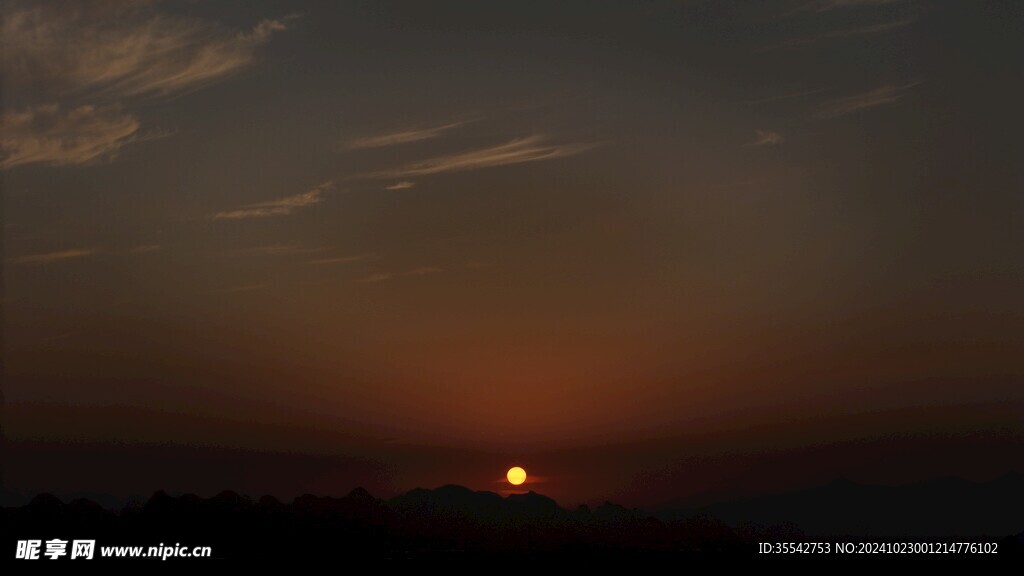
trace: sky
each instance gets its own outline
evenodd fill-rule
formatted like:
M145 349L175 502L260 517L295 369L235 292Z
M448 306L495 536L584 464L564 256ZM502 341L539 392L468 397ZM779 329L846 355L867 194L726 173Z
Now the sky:
M450 483L500 492L508 466L526 467L531 488L567 505L613 498L637 506L797 489L839 477L892 484L948 475L980 479L1024 468L1024 162L1023 10L1013 1L844 0L585 2L135 1L2 2L0 177L2 191L5 490L130 494L154 491L344 494L359 484L380 495Z

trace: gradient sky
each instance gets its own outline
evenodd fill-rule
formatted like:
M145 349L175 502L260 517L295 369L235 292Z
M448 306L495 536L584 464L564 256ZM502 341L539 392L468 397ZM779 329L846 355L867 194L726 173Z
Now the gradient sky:
M568 504L611 497L634 504L791 488L840 476L891 483L938 475L985 476L1024 466L1024 64L1024 14L1018 2L861 0L589 2L553 2L3 2L2 79L3 298L8 489L148 494L153 489L343 493L361 483L382 494L451 482L496 491L508 465L526 466L533 488Z

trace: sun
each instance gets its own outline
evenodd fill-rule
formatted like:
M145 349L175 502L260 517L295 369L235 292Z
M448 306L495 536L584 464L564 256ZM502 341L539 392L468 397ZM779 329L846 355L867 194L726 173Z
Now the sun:
M507 478L510 484L517 486L523 484L526 480L527 476L526 471L522 468L517 466L509 469L507 473Z

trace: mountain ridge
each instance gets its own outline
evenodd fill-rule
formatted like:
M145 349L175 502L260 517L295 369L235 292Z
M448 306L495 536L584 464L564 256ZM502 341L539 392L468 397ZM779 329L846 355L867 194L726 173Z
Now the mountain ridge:
M503 495L452 484L431 489L417 488L385 500L360 487L340 497L303 494L286 503L270 495L255 498L226 489L206 499L193 494L172 495L160 489L146 501L130 504L116 514L89 499L77 498L66 503L52 494L38 494L25 506L0 508L0 532L12 547L14 540L64 538L83 535L108 544L149 546L163 541L213 546L224 557L251 555L271 558L299 549L314 556L339 553L378 557L404 557L452 553L566 554L584 551L595 554L638 554L661 553L755 555L757 542L900 540L998 541L1004 552L1024 551L1024 477L1012 473L983 484L955 478L942 478L899 486L867 485L841 479L807 490L720 503L698 508L645 511L607 502L592 509L586 506L568 510L547 496L531 491Z

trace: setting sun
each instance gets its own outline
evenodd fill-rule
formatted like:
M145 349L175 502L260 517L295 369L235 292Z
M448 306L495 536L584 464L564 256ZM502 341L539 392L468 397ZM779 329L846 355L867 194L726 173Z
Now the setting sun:
M513 485L520 485L524 483L527 477L526 471L522 468L517 466L509 469L507 473L507 478L509 482Z

